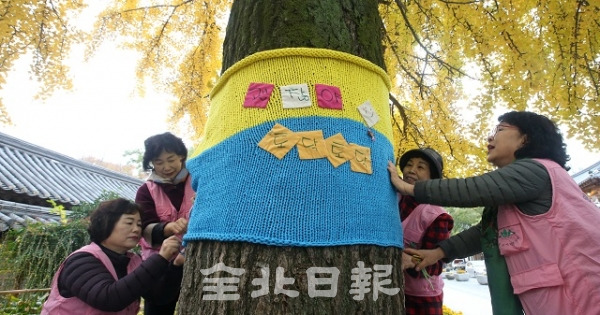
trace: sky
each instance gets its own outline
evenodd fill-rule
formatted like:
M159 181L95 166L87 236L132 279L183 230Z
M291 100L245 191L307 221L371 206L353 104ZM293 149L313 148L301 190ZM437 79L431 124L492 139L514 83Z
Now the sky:
M128 150L143 149L143 140L152 135L168 131L166 120L172 96L147 88L145 98L136 93L135 70L136 54L107 46L87 63L83 61L83 56L73 56L71 64L74 86L71 91L58 91L47 100L33 99L38 83L29 79L27 60L21 60L7 78L7 84L0 90L0 94L14 126L0 126L2 132L32 143L75 158L90 156L113 163L124 163L123 153Z
M137 52L120 49L115 42L106 42L94 56L86 62L84 58L84 45L75 46L65 63L71 67L71 75L73 82L73 90L59 90L46 100L33 99L39 84L30 78L29 65L32 61L31 56L25 56L18 60L7 77L7 82L0 90L0 96L14 125L10 126L0 125L0 131L20 139L77 159L90 156L111 163L124 164L128 161L123 156L126 151L143 150L143 141L150 136L167 131L172 132L183 138L187 147L194 145L188 141L189 135L179 134L180 127L169 131L167 124L168 111L174 97L146 85L145 95L141 96L137 93L135 68L139 56ZM83 30L91 30L95 17L103 7L95 4L82 12L75 23ZM187 130L187 126L182 126L181 130Z
M135 52L119 49L115 43L107 42L88 62L84 61L83 47L74 50L67 62L70 66L74 85L72 90L68 91L59 90L46 100L33 99L38 87L37 82L31 79L28 71L31 58L21 58L7 77L7 82L0 90L0 95L13 122L13 126L0 125L0 131L20 139L77 159L90 156L110 163L125 164L128 160L122 156L127 151L139 149L143 151L143 141L149 136L167 131L171 131L184 139L186 146L193 147L188 135L181 134L181 130L189 130L186 125L176 126L175 130L169 130L166 122L169 107L175 97L146 86L146 94L142 97L136 93L136 83L135 68L138 56ZM569 164L572 168L571 173L576 172L600 160L600 152L586 151L578 141L567 140L567 149L572 159ZM94 21L88 14L94 14L90 11L81 16L81 21ZM89 22L81 28L92 27Z

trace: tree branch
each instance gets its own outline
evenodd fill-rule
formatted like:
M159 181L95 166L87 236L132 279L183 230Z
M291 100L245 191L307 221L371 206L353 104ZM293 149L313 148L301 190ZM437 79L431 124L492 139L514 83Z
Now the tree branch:
M464 76L469 76L458 68L451 65L440 58L435 54L431 52L428 48L421 40L414 28L409 21L407 14L407 9L405 5L399 0L394 0L400 10L402 16L404 20L407 27L413 36L413 37L418 44L425 52L427 54L434 58L438 63L444 67L451 73L455 71Z

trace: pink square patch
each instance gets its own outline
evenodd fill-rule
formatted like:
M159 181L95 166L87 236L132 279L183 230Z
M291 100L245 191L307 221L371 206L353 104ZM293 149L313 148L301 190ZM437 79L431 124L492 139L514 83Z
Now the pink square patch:
M274 88L274 84L264 83L250 83L245 98L244 102L243 107L250 108L266 108L271 95Z
M343 109L342 99L339 87L320 84L315 84L315 88L316 92L317 100L319 107L324 108L336 109L340 110Z

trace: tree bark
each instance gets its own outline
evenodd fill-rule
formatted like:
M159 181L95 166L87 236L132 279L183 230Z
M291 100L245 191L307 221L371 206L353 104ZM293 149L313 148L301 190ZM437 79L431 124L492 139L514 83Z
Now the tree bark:
M382 33L382 23L378 11L378 1L372 0L289 0L283 1L261 0L236 0L233 4L224 42L223 53L223 72L236 62L256 52L280 48L293 47L325 48L349 53L370 61L384 69L383 50L381 43Z
M401 250L397 248L361 245L330 247L281 247L241 242L225 242L206 241L190 243L186 249L185 274L179 302L178 314L230 314L234 315L275 314L404 314L403 275L401 269ZM393 266L391 275L381 278L392 280L384 288L401 288L400 292L392 296L378 291L376 301L372 285L368 286L371 290L362 297L350 293L354 282L352 269L357 268L359 260L363 262L365 267L373 269L374 264ZM238 277L239 281L228 294L239 294L239 300L207 300L216 293L206 289L213 284L204 282L206 278L221 277L219 278L233 277L231 273L222 272L206 275L200 272L216 265L221 262L230 267L244 269L244 273ZM310 297L308 290L309 283L307 273L309 267L330 267L339 268L338 280L335 285L338 293L333 297ZM292 290L298 292L298 297L291 297L282 293L275 294L277 266L284 268L284 278L294 278L294 283L282 286L284 290ZM260 290L261 286L251 283L255 279L267 278L260 272L263 267L268 267L268 294L258 297L252 297L252 292ZM334 285L323 285L316 288L329 291ZM322 276L332 278L328 273Z
M274 246L242 242L192 241L187 244L182 288L179 301L178 314L404 314L403 275L401 269L401 249L396 247L357 245L326 247L296 247ZM280 48L293 47L325 48L344 52L358 56L384 68L381 40L381 20L378 14L378 2L374 0L292 0L280 1L258 0L238 0L233 3L223 48L223 72L238 61L256 52ZM229 287L220 296L214 291L216 278L226 282ZM364 272L367 278L364 283L366 290L357 290L359 270ZM310 273L314 267L330 268L324 272ZM326 279L335 279L330 272L339 271L336 281L327 282ZM317 278L324 280L325 284L315 285ZM384 272L385 267L390 267L390 275ZM382 290L373 285L379 281ZM239 220L244 220L242 208Z

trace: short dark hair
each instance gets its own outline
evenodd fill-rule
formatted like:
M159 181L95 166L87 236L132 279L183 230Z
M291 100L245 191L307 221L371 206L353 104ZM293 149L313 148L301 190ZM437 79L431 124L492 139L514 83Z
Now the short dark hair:
M97 209L92 212L88 229L90 240L96 243L100 243L108 238L111 234L116 224L123 214L131 214L140 213L140 205L123 198L118 198L111 200L105 201L100 204Z
M169 132L164 133L155 135L148 138L144 141L145 151L143 157L143 169L146 171L154 169L150 164L151 161L159 156L163 151L177 154L184 157L184 163L187 156L188 151L181 138L174 135Z
M564 143L562 135L555 123L545 116L531 112L525 111L512 111L501 115L498 119L499 122L505 122L511 125L518 127L520 132L526 136L526 143L515 152L515 158L534 158L549 159L555 162L568 171L570 169L565 165L570 159L566 152L566 144Z

